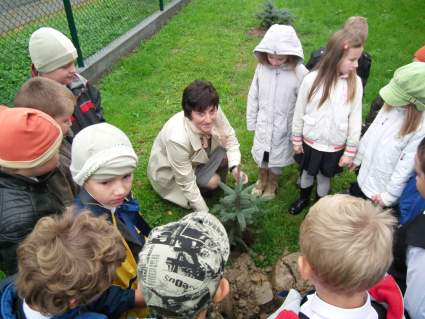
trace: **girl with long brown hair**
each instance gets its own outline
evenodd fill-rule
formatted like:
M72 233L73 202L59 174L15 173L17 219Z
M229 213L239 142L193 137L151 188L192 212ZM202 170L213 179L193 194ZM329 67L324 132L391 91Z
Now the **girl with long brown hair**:
M342 166L350 166L356 152L360 136L361 124L362 95L363 93L361 79L355 74L359 58L363 51L363 42L361 37L352 32L342 29L332 35L327 45L325 53L316 70L308 74L304 79L299 91L292 127L292 141L295 154L299 157L302 172L300 182L300 197L289 209L290 214L299 214L309 203L309 199L314 182L314 176L317 180L317 196L322 197L328 194L330 189L330 179L342 170Z

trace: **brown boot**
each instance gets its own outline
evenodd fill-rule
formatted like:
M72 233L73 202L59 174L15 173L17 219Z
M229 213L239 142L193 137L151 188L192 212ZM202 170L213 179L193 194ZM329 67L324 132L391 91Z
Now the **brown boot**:
M262 196L263 199L267 200L271 200L275 198L276 193L278 186L278 181L279 175L273 174L270 170L269 172L268 181L266 187Z
M269 173L269 170L266 168L260 168L258 178L254 188L252 190L251 194L255 196L259 197L262 195L265 188L266 187Z

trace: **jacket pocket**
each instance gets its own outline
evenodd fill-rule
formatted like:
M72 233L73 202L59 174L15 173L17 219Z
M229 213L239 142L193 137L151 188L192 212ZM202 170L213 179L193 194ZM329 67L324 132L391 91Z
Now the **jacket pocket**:
M255 140L256 140L261 143L265 143L267 139L267 127L268 129L267 117L264 111L260 110L257 117L257 121L255 131Z
M318 119L307 114L303 116L303 135L311 139L316 140L318 137L318 132L317 127L315 130L316 124L317 122L318 124Z
M338 145L344 145L346 142L348 134L348 123L338 123L340 124L336 124L336 128L335 133L333 139L332 137L333 144Z

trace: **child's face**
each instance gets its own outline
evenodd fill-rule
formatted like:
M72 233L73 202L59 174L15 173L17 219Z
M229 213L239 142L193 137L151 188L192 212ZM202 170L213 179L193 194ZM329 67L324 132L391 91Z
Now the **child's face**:
M422 171L419 159L418 160L418 156L416 156L415 160L416 178L416 185L418 192L422 195L420 196L425 197L425 173Z
M270 64L275 67L278 67L284 64L287 60L287 56L285 55L267 54L267 59Z
M339 70L341 75L347 75L357 70L358 64L358 60L361 56L363 51L363 47L359 47L361 48L352 48L348 49L348 51L342 59L340 63L340 67Z
M100 180L88 179L83 185L86 191L90 193L96 201L105 206L110 207L116 207L122 204L130 192L131 190L133 175L132 173L126 175L118 176L108 180Z
M64 136L66 136L69 131L72 124L71 118L72 114L67 113L59 116L56 116L54 119L58 124L60 127Z
M203 133L206 134L211 134L211 132L213 128L216 121L217 115L217 107L213 106L211 106L203 112L196 111L192 111L191 116L191 120L192 122L196 127L198 129Z
M71 83L75 75L76 71L75 65L74 62L72 62L55 70L50 72L41 74L41 76L48 78L57 82L63 85L67 85Z

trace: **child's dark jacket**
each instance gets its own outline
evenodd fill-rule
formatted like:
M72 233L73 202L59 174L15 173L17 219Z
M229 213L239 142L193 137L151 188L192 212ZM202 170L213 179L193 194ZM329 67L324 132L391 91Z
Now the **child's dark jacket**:
M105 122L102 112L101 103L101 97L100 92L83 77L77 73L74 80L67 86L72 92L77 99L77 103L72 118L72 124L71 129L74 135L78 133L82 129L93 124Z
M76 97L77 101L72 118L72 124L71 129L74 135L78 133L82 129L93 124L105 122L102 112L100 92L82 76L76 73L73 80L67 87L73 94ZM32 77L35 77L39 75L34 65L32 63L31 68Z
M0 269L8 274L14 274L17 270L16 250L19 244L33 229L37 221L42 217L53 214L62 212L64 208L61 203L60 199L47 190L47 183L53 172L36 180L18 175L11 175L4 172L0 172Z
M409 179L400 197L399 201L400 223L402 226L408 222L425 211L425 200L418 191L416 184L416 175L414 172Z
M134 302L135 298L133 290L127 290L116 286L112 286L107 290L95 301L88 305L80 306L65 313L65 314L57 316L53 316L52 319L95 319L118 318L130 309L134 307ZM12 279L10 277L3 280L0 284L0 319L27 319L23 310L23 301L17 294L15 285Z
M60 158L59 165L58 169L54 172L47 182L48 189L56 198L60 199L63 206L67 207L73 204L75 198L78 193L79 188L73 180L69 167L71 162L71 145L68 140L64 139L61 144L59 152Z

